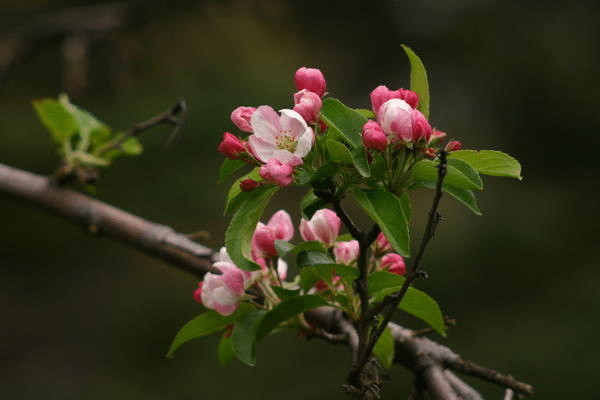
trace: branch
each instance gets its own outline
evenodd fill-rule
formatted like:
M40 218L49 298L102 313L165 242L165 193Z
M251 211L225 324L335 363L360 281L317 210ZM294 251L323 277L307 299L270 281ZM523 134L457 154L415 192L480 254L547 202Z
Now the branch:
M0 164L0 193L21 199L86 227L88 231L98 234L102 233L197 276L213 270L211 266L212 250L192 241L184 235L176 232L170 227L151 222L69 189L51 185L47 178ZM419 386L417 397L423 388L435 399L448 399L461 398L471 400L479 400L477 392L449 371L454 371L495 383L520 395L531 396L533 391L531 386L512 377L467 361L451 350L425 337L415 336L415 332L393 323L388 323L395 341L395 362L402 364L414 373ZM325 333L322 337L334 343L344 342L350 349L355 359L358 346L358 335L353 325L340 310L332 307L321 307L305 312L306 319Z
M191 240L184 235L176 232L170 227L154 223L109 205L73 190L51 184L47 178L0 164L0 192L26 201L81 225L88 231L95 234L102 234L125 243L154 257L167 261L181 269L201 277L212 268L211 263L212 250Z

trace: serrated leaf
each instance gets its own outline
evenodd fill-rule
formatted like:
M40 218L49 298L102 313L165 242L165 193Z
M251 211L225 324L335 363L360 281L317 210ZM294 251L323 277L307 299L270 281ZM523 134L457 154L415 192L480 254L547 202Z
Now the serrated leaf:
M430 97L427 73L424 65L422 61L413 50L402 43L402 47L409 58L410 66L410 88L419 95L418 109L423 113L426 118L429 118L430 104Z
M410 257L410 238L407 213L403 208L404 205L396 195L382 188L376 189L354 189L354 196L359 204L367 214L377 223L388 239L393 248L400 254L405 257Z
M387 327L379 338L373 349L373 354L378 357L381 363L384 368L389 369L392 365L394 360L395 354L395 343L390 329L391 328Z
M327 301L322 297L317 295L304 295L288 299L278 304L264 316L257 330L256 339L259 341L266 336L281 323L286 321L301 313L314 308L327 305Z
M221 165L219 174L218 183L222 182L228 178L236 171L246 165L248 164L243 161L239 160L234 160L226 158Z
M210 310L194 318L182 327L174 338L166 357L172 358L175 351L183 344L191 340L208 335L223 329L234 322L253 309L252 305L242 303L232 315L226 316L219 314L215 310Z
M230 336L228 337L222 336L219 342L218 349L217 348L218 359L221 365L225 366L229 364L235 357L235 353L234 353Z
M48 98L33 101L33 106L39 118L44 125L50 132L52 137L56 142L61 144L68 140L77 133L77 123L73 117L58 100Z
M228 192L225 208L224 215L229 215L239 208L238 207L255 191L246 192L241 191L240 183L246 179L251 179L257 181L261 179L259 172L259 168L254 168L251 172L237 179L231 186Z
M482 190L482 182L476 170L467 163L456 160L452 161L448 160L447 171L444 181L444 185L449 185L464 189L474 190L475 189ZM421 160L414 165L412 169L412 179L419 181L426 181L437 182L438 174L437 163L430 160Z
M235 323L232 334L231 340L233 351L237 358L244 363L250 366L255 365L256 349L256 333L261 320L267 311L254 309L243 316Z
M461 150L448 153L448 160L454 159L461 160L470 165L480 173L486 175L510 177L518 179L522 179L521 174L521 166L519 162L508 154L499 151L489 150L483 150L479 151L471 150Z
M453 197L472 211L475 215L482 215L477 203L475 195L473 191L466 189L458 188L454 186L448 185L444 185L442 191ZM412 189L419 188L425 188L435 190L436 186L436 182L426 181L413 181L410 188Z
M258 222L271 198L277 191L280 187L270 186L261 186L250 192L246 192L248 195L233 216L225 235L225 245L231 258L236 266L245 270L256 270L261 268L257 264L250 260L251 238Z

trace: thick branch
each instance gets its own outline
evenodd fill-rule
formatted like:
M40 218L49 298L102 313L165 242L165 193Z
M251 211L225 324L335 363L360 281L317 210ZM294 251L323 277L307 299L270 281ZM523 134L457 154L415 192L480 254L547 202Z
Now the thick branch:
M52 185L47 178L0 164L0 193L10 195L46 209L52 213L56 214L82 225L89 231L96 234L103 234L119 241L124 242L150 255L169 262L184 270L200 276L211 269L211 262L212 250L191 240L184 235L176 232L170 227L154 223L109 205L73 190Z

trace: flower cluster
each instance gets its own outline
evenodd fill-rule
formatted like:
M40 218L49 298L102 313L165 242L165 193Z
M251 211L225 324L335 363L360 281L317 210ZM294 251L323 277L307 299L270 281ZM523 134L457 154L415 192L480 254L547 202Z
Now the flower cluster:
M271 106L263 105L256 108L243 106L236 108L231 114L231 121L243 132L252 133L245 141L226 131L218 147L219 151L229 159L240 160L260 166L259 173L264 182L284 187L290 185L293 180L294 168L303 164L303 159L309 153L315 142L315 129L319 128L319 115L322 105L322 97L326 91L326 82L320 70L312 68L302 68L297 70L294 77L295 84L298 91L293 95L294 104L293 109L281 109L278 114ZM253 180L249 180L242 185L242 190L246 191L254 189L259 183Z

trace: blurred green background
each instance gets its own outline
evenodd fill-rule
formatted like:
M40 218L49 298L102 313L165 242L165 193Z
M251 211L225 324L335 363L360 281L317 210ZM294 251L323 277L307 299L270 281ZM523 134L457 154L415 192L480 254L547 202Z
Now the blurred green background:
M0 9L0 162L42 174L51 174L58 160L48 134L35 118L30 100L69 91L74 102L89 110L115 128L124 128L166 109L183 96L189 102L189 120L181 140L167 151L162 150L169 130L161 127L144 135L145 153L140 157L120 160L98 183L98 198L183 232L210 231L212 247L220 247L228 219L221 215L227 184L215 184L221 157L215 150L223 131L234 129L228 115L236 106L268 104L280 109L292 106L293 72L300 66L318 67L325 73L330 93L352 106L368 108L368 92L381 83L393 88L408 86L408 63L399 45L405 42L419 54L428 68L432 93L432 123L470 148L503 150L522 161L524 182L487 177L485 190L479 197L483 216L478 218L449 198L441 204L445 219L424 260L431 279L417 283L440 302L445 313L459 320L446 339L435 338L469 358L535 385L536 399L600 399L599 354L600 303L598 190L599 58L600 18L597 1L372 1L139 1L125 4L122 27L89 36L87 75L61 34L46 37L10 66L8 50L17 32L32 32L32 21L57 10L102 4L78 1L42 0L28 2L3 0ZM178 328L202 310L191 298L196 279L113 241L91 237L72 224L0 194L0 399L254 399L342 399L341 386L350 363L347 349L280 333L258 347L258 365L252 369L237 363L222 369L216 360L216 337L189 343L171 360L163 356ZM385 398L403 398L411 386L408 372L395 366L385 387ZM416 232L422 227L430 199L421 193L414 198ZM270 211L286 206L297 220L297 191L279 196ZM502 390L479 381L476 385L488 399L501 399ZM81 21L72 17L67 28ZM402 319L415 328L420 323Z

